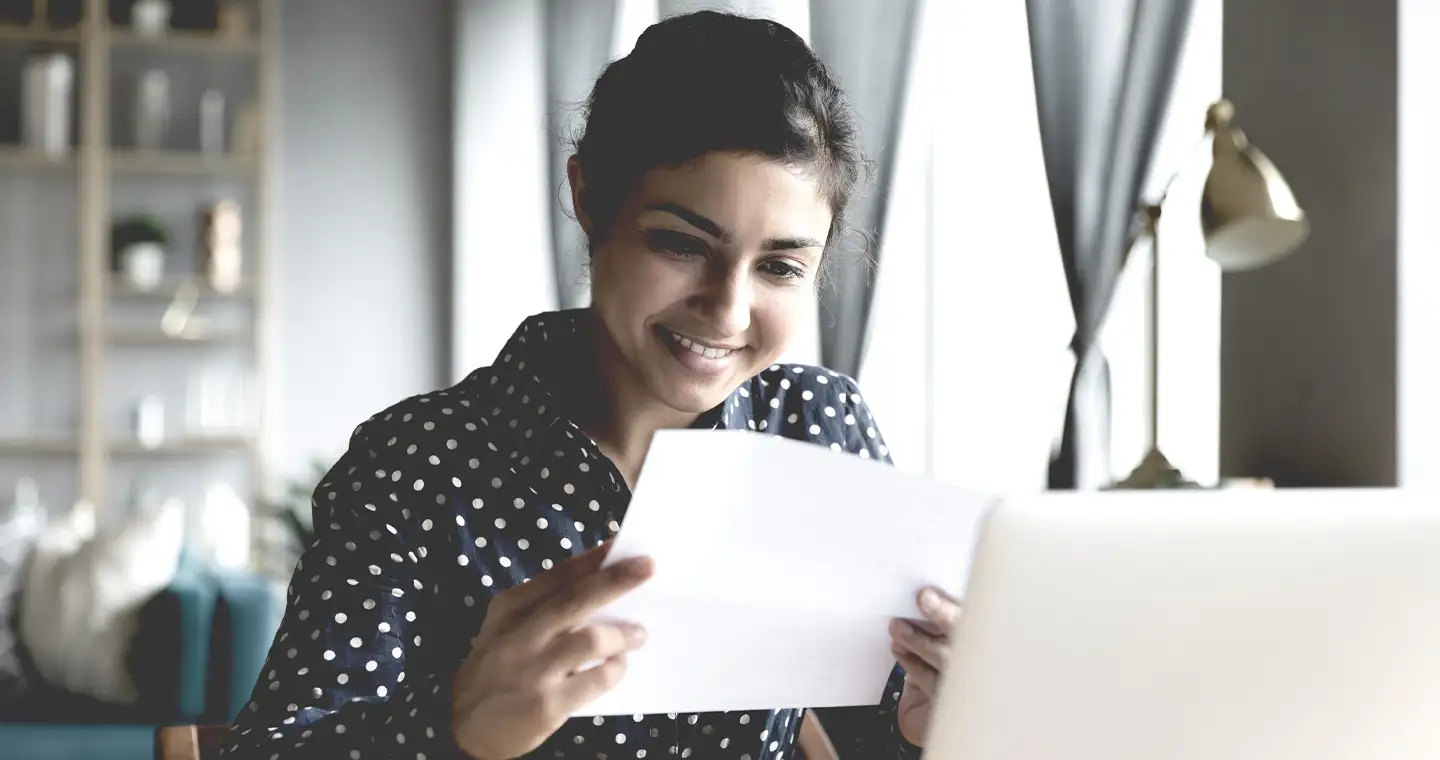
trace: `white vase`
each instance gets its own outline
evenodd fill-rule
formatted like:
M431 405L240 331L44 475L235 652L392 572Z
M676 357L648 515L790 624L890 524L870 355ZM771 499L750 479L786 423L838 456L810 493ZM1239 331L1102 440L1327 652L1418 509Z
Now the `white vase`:
M137 35L150 38L163 36L168 28L172 10L170 3L166 0L139 0L133 5L131 22L134 30Z
M143 242L129 245L121 251L121 270L124 276L135 289L144 291L153 290L161 284L164 275L165 249L161 244L154 242Z
M23 113L22 140L27 147L53 157L63 156L70 150L71 116L70 110L74 76L74 61L67 55L58 53L32 58L25 63L22 78L21 109Z

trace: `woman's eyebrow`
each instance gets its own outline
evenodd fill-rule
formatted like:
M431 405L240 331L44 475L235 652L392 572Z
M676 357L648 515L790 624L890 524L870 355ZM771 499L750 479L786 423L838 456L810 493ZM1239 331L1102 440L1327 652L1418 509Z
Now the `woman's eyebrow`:
M644 205L644 209L668 213L680 218L687 223L724 242L728 243L732 241L732 235L717 223L693 210L672 202L657 202Z
M672 202L656 202L647 204L643 208L647 210L657 211L674 215L692 226L725 243L733 242L733 237L730 232L714 221L691 209ZM772 251L795 250L809 248L824 248L823 242L807 237L790 237L766 240L762 246L763 250Z

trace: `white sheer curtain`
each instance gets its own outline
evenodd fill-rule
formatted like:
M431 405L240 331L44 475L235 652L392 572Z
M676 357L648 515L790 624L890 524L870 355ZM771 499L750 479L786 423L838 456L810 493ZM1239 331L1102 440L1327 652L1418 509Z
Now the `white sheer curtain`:
M861 378L900 467L976 488L1010 491L1043 488L1050 444L1062 415L1068 369L1065 345L1073 328L1049 210L1030 70L1024 3L925 3L915 105L929 103L934 142L908 130L902 143L893 219L885 240L872 325L872 341Z
M1005 492L1039 490L1046 485L1046 465L1059 433L1071 360L1065 346L1073 329L1052 221L1040 146L1024 3L966 3L926 2L915 93L902 143L871 328L872 338L860 378L900 467L974 488ZM1162 444L1177 464L1195 479L1212 480L1218 469L1219 275L1201 255L1194 193L1199 189L1182 183L1174 189L1164 225L1162 328ZM1102 340L1113 370L1113 458L1117 477L1128 473L1143 452L1146 423L1144 305L1146 251L1136 251L1120 285ZM1197 177L1205 162L1195 163L1205 107L1220 94L1221 0L1196 0L1193 19L1149 185L1153 193L1188 158Z
M549 177L549 146L543 126L546 112L545 20L543 3L532 0L459 0L456 4L454 94L454 182L452 374L457 380L476 368L490 364L518 324L529 315L557 307L550 209L555 200Z
M1210 156L1201 144L1206 108L1222 95L1222 40L1223 0L1193 0L1192 17L1147 186L1147 199L1157 199L1172 175L1183 172L1171 191L1162 216L1160 232L1161 261L1160 444L1167 457L1189 478L1205 484L1218 480L1219 467L1220 272L1205 258L1199 223L1199 197ZM1146 382L1145 302L1151 246L1134 251L1118 285L1101 343L1112 369L1111 474L1118 479L1127 476L1145 453L1148 418L1148 392Z

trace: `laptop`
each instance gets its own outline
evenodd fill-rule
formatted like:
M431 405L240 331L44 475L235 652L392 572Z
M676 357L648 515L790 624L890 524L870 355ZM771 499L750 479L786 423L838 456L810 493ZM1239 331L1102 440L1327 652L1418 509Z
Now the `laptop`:
M1440 757L1440 494L1399 490L1233 490L1046 494L1009 500L991 515L983 531L924 756L925 760L1435 760Z

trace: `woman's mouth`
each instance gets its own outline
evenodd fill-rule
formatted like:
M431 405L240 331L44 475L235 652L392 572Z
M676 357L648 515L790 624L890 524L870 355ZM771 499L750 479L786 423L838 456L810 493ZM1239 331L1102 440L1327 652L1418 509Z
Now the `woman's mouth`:
M708 343L695 337L680 333L658 325L656 331L662 342L676 359L689 368L703 372L711 372L723 368L735 354L743 350L743 346L738 347Z

